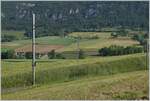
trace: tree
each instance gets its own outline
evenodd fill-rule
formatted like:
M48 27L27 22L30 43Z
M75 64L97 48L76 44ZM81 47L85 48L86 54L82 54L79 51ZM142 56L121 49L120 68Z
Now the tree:
M14 40L18 40L17 39L15 36L11 35L5 35L3 36L2 37L2 42L10 42Z
M55 50L51 50L51 52L48 52L48 55L49 59L54 59L55 57Z
M84 51L80 49L79 52L79 59L84 59L85 58Z
M128 32L123 28L122 27L118 33L118 35L123 36L127 36Z
M140 42L142 42L144 40L144 36L140 34L136 34L131 38Z
M14 51L15 50L9 49L11 50L1 51L1 58L4 59L11 59L15 58Z
M110 47L105 47L100 49L99 52L100 56L112 56L121 55L128 54L139 53L143 52L143 47L131 46L124 47L122 46L111 45Z
M99 54L102 56L107 56L109 52L108 48L106 47L103 48L99 50Z
M135 3L129 2L96 2L94 1L90 3L88 2L56 2L50 3L46 2L42 3L40 2L36 2L36 3L31 1L30 4L34 4L35 6L34 8L30 7L21 5L21 3L28 5L28 2L6 2L2 2L2 29L9 30L22 30L26 29L27 31L25 32L32 32L32 28L31 24L32 20L31 13L27 12L32 9L34 12L38 14L37 17L38 22L37 25L37 30L36 30L39 36L44 35L44 36L49 35L59 35L58 31L59 32L61 32L61 29L75 31L96 31L100 30L101 27L105 28L108 27L125 26L129 28L134 28L139 27L143 29L148 29L149 27L149 18L148 20L149 12L149 3L147 2L133 2ZM75 8L79 9L77 13L75 13ZM24 16L23 17L24 12L25 12L29 13ZM21 10L17 9L17 5L21 9ZM70 12L71 7L74 11ZM138 16L138 15L142 15L143 16ZM52 4L55 3L55 5ZM127 14L128 16L125 15Z
M28 59L32 59L32 52L26 52L25 54L25 58Z
M61 53L57 53L56 56L57 59L65 59L65 58Z
M119 36L118 35L116 32L112 32L111 35L114 39L115 38Z

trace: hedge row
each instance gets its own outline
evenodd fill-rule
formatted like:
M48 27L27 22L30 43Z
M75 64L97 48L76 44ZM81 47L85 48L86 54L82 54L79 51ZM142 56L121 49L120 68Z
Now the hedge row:
M132 46L128 46L126 47L113 45L109 47L107 47L101 48L99 51L99 55L102 56L111 56L120 55L131 54L136 53L140 53L144 51L143 47Z

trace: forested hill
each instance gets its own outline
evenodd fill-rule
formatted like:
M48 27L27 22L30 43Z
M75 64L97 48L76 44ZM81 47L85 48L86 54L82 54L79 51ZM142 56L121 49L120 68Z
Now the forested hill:
M50 1L42 2L34 2L36 1L28 2L20 2L4 1L1 3L2 11L2 29L5 30L26 30L26 32L30 32L32 28L32 20L31 13L32 11L36 13L36 28L39 36L42 35L59 34L64 32L73 31L98 31L105 27L117 27L119 26L131 28L135 28L139 27L143 29L148 29L149 21L149 5L148 1L143 1L137 2L133 1L127 2L122 2L114 1L116 2L109 1L105 2L103 1L95 2L89 1L91 2L69 2L65 1L65 2L60 1L54 2Z

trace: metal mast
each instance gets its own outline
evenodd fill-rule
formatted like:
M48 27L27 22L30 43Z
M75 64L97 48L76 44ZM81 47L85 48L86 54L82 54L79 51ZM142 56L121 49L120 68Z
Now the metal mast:
M35 82L35 14L33 12L33 28L32 41L32 83L34 86Z

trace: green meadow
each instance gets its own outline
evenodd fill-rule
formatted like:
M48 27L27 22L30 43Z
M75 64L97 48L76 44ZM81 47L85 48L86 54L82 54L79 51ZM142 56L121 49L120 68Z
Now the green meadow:
M97 99L109 99L115 100L128 99L132 100L137 99L148 99L148 68L146 62L147 61L145 53L138 53L134 54L114 56L109 56L105 57L101 56L88 56L83 59L36 59L36 83L33 87L32 82L32 60L28 59L2 59L1 64L2 68L1 69L1 77L2 85L1 83L2 93L2 99L9 100L9 99L14 100L22 100L20 99L29 100L64 100L62 99L71 100L81 100L92 99L90 100ZM59 45L63 45L64 47L56 51L61 52L76 51L77 49L76 37L80 36L79 45L80 49L85 50L83 51L92 50L98 52L98 49L112 45L129 46L135 45L139 46L139 42L131 39L130 37L124 37L112 38L109 32L74 32L69 34L67 37L51 36L36 38L36 43L38 44ZM31 43L31 39L26 40L17 40L10 42L6 42L2 43L2 50L4 51L10 48L15 49Z

